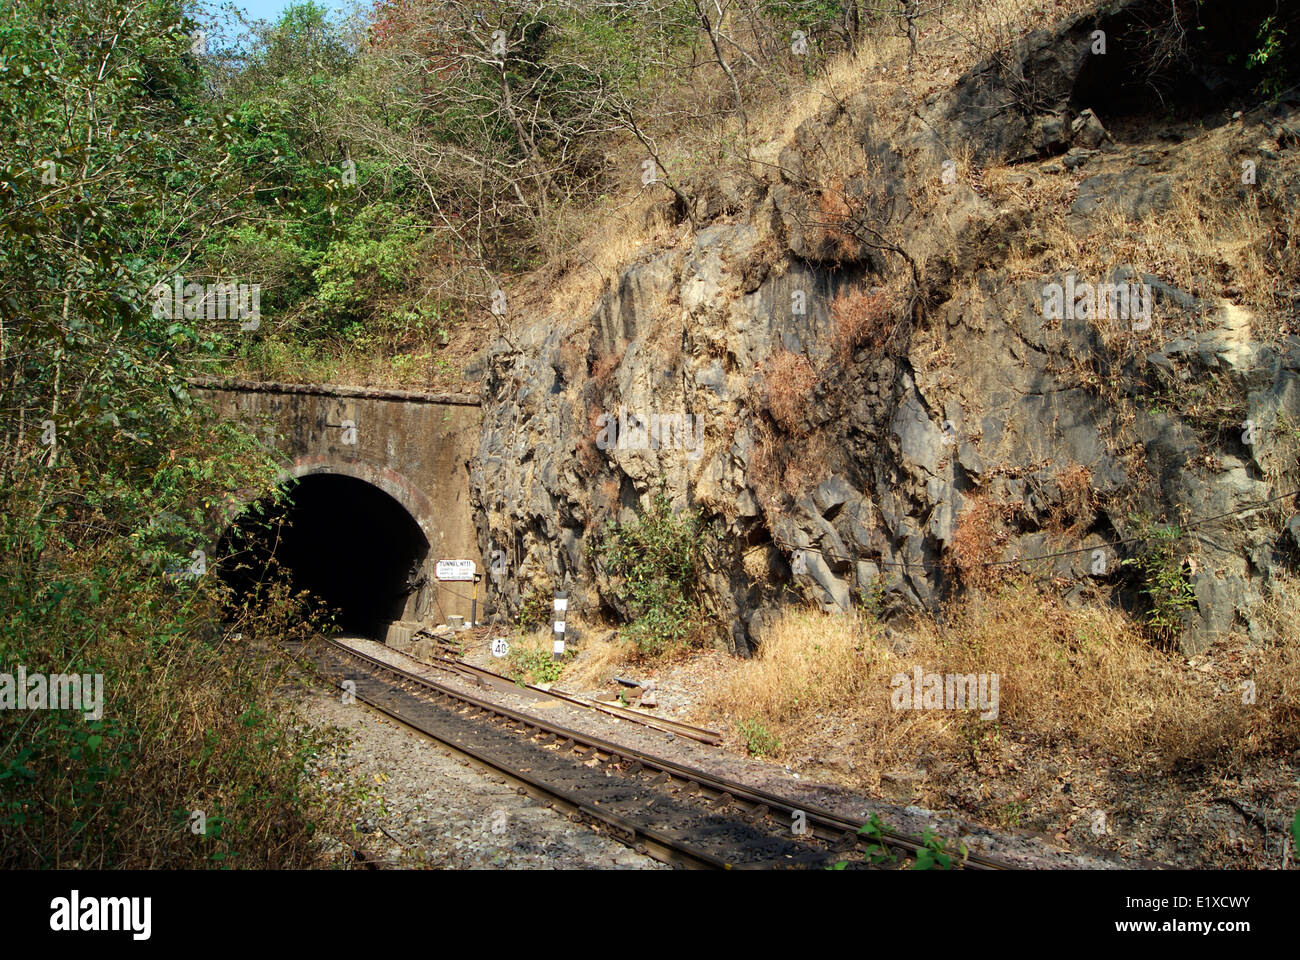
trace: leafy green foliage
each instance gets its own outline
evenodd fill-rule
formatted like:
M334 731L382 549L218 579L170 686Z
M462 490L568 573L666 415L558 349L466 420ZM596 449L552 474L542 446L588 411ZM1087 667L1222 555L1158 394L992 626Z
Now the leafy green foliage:
M626 524L615 523L606 528L596 543L596 556L610 578L614 598L631 622L628 632L641 655L654 657L684 643L689 636L691 620L698 609L695 600L700 552L701 520L697 513L675 514L665 491L661 489L654 497L648 509Z
M780 750L780 740L772 733L758 719L742 719L737 722L737 726L749 752L753 756L773 756Z
M229 154L222 174L242 190L225 208L223 227L196 249L195 264L264 286L266 323L255 335L219 342L229 370L274 379L334 378L333 369L353 362L403 379L442 376L438 353L455 354L452 333L469 319L480 319L490 291L510 273L548 261L581 236L583 210L623 180L623 135L662 131L661 103L694 98L705 30L695 3L539 5L519 0L379 0L356 25L309 1L288 7L276 22L245 37L239 60L203 62ZM789 56L791 29L808 30L819 50L837 29L838 0L767 0L730 15L727 56L750 88L781 90L780 70L805 70L812 59ZM428 355L421 365L386 366L384 358ZM746 147L723 132L717 149L739 155ZM696 153L692 165L712 164L717 158Z
M528 682L535 685L553 683L559 679L563 671L563 659L557 660L550 651L543 649L530 649L515 645L507 656L508 676L521 686Z
M763 0L762 7L765 13L776 23L787 29L803 29L811 34L823 31L836 21L841 12L842 0Z
M1287 31L1277 23L1275 17L1269 16L1260 23L1257 36L1260 46L1247 57L1247 67L1252 70L1259 69L1262 77L1255 91L1261 95L1272 98L1279 96L1286 84L1288 66L1284 54L1284 39Z
M898 858L884 836L884 826L878 815L873 813L868 823L860 827L858 833L868 838L871 842L866 845L865 858L868 863L874 866L897 863Z
M319 257L319 264L312 273L319 309L330 324L364 346L373 346L387 339L399 344L412 335L426 338L443 332L440 305L418 302L417 292L409 288L406 280L417 271L421 234L410 215L401 213L392 204L376 202L358 213Z
M868 823L859 828L858 833L871 841L865 844L864 861L869 865L879 867L898 865L899 859L885 834L887 829L877 814L873 813ZM912 860L911 870L947 870L955 868L953 857L945 842L935 834L928 826L923 833L920 846ZM848 861L839 861L827 868L833 870L847 869ZM968 850L964 843L959 843L958 848L963 859L967 856Z
M1176 639L1183 626L1182 613L1193 606L1196 599L1183 566L1183 556L1180 548L1183 534L1179 528L1156 523L1146 517L1133 517L1137 536L1141 539L1136 556L1124 559L1121 565L1135 567L1141 576L1141 588L1148 601L1146 627L1159 642L1169 643Z
M932 829L928 827L923 831L922 846L917 850L912 870L928 870L937 869L946 870L953 869L953 859L944 842L934 834ZM967 850L964 844L960 844L961 855L965 857Z
M210 104L181 3L155 0L120 9L105 0L53 4L26 0L0 9L0 275L0 662L6 672L102 674L104 703L98 720L78 710L0 711L0 863L7 867L95 866L304 865L313 861L312 836L320 809L303 777L304 760L321 742L311 734L300 737L269 708L270 691L286 664L224 637L225 594L216 575L176 577L198 551L212 555L225 511L275 483L276 467L249 436L230 424L214 423L189 395L182 376L219 349L230 331L201 321L153 315L145 294L156 282L190 265L247 186L228 172L232 122ZM260 611L229 611L244 638L282 636L298 619L294 599L282 594ZM203 837L173 828L172 811L197 809L209 814L211 829Z
M884 613L888 596L884 580L881 576L877 575L868 585L859 589L855 601L855 605L869 620L880 621Z

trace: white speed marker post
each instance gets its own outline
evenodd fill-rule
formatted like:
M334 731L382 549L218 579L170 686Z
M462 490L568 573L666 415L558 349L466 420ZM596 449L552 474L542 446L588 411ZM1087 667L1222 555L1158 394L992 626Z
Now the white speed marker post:
M567 592L556 592L554 599L554 632L553 659L561 659L565 649L565 619L568 601Z

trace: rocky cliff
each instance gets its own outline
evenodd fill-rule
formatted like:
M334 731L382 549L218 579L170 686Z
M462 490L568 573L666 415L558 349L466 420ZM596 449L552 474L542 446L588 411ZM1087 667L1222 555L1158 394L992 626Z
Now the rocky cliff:
M748 653L779 604L802 599L842 608L865 601L884 614L941 609L945 599L1008 575L1025 575L1080 602L1117 602L1146 613L1160 562L1187 588L1177 634L1188 651L1229 630L1253 631L1252 610L1279 565L1293 565L1299 555L1300 341L1296 334L1300 113L1293 100L1234 110L1246 87L1233 69L1231 23L1225 11L1191 55L1199 75L1160 74L1145 45L1159 5L1132 1L1027 36L916 104L898 104L879 78L824 103L789 139L752 150L747 175L695 176L669 206L681 239L628 265L584 316L534 318L487 348L472 369L483 389L483 434L470 474L483 556L500 551L508 570L494 601L515 610L531 589L568 588L579 611L622 613L587 545L604 524L637 510L662 481L676 508L700 511L706 522L701 599L722 643Z

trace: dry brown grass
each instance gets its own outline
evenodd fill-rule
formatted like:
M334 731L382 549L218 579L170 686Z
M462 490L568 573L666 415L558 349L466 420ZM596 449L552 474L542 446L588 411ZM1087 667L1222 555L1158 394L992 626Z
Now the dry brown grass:
M962 143L953 145L952 161L954 174L952 183L944 183L944 170L941 164L931 176L921 176L918 161L914 157L907 165L907 188L909 201L918 217L927 217L940 210L944 203L959 197L966 187L974 189L982 196L988 197L988 188L983 182L986 170L975 163L972 144ZM932 255L936 250L925 250L926 255Z
M825 478L830 473L829 444L825 431L818 430L796 438L778 435L768 426L759 424L759 436L751 452L750 469L750 481L765 509L774 514L782 508L783 497L795 499Z
M652 351L662 369L673 370L682 364L684 350L683 343L686 327L683 315L672 293L662 288L655 291L648 308L649 330L639 337L646 349Z
M1266 239L1279 235L1279 226L1255 193L1239 199L1223 185L1231 182L1231 168L1225 168L1218 179L1208 177L1189 166L1177 172L1178 186L1167 209L1134 221L1114 205L1106 205L1094 215L1092 229L1082 235L1073 233L1064 215L1050 216L1043 220L1040 249L1057 264L1068 264L1081 281L1102 281L1120 267L1134 267L1214 305L1220 299L1246 307L1251 314L1250 335L1268 342L1289 331L1277 292L1290 281L1278 258L1270 253ZM1149 353L1150 345L1185 333L1192 327L1204 328L1213 317L1189 314L1165 301L1155 305L1150 329L1137 337L1126 320L1093 319L1107 347L1119 355Z
M812 390L817 381L817 374L807 357L787 350L780 350L773 354L766 363L764 378L767 407L774 420L788 435L801 436L808 432L803 420Z
M983 588L997 583L1005 568L987 565L999 559L1007 536L1002 524L1009 508L980 494L968 494L963 497L963 505L952 540L945 554L944 561L948 568L957 573L965 587Z
M1086 465L1071 464L1058 473L1055 479L1061 498L1053 507L1048 520L1049 526L1054 532L1070 537L1076 536L1091 525L1096 517L1096 499L1092 486L1091 471Z
M863 31L856 56L844 53L829 57L809 79L796 75L787 78L788 96L770 98L751 108L749 128L756 142L766 138L789 140L797 126L831 100L841 101L858 90L868 89L878 121L891 126L904 121L928 94L948 86L979 60L1028 33L1092 5L1092 0L970 0L934 6L934 11L918 19L918 51L909 68L909 44L896 18Z
M565 382L572 383L578 382L586 372L586 347L579 342L579 338L571 335L561 342L559 353L559 367Z
M1266 440L1256 452L1256 457L1261 465L1264 477L1270 483L1278 487L1285 483L1292 483L1300 464L1300 424L1286 417L1280 410L1270 423L1265 424L1264 431Z
M926 621L915 625L906 654L899 654L883 638L879 625L858 616L787 611L753 659L739 664L709 700L707 708L732 720L758 721L781 741L780 757L817 757L829 765L851 764L855 781L874 787L884 772L920 757L962 759L971 733L993 728L973 711L893 709L891 678L919 666L927 673L999 675L997 730L1009 738L1025 737L1044 747L1089 748L1161 768L1183 761L1205 761L1223 768L1277 749L1289 750L1300 735L1300 644L1295 625L1300 614L1300 590L1289 581L1268 604L1274 637L1242 662L1227 656L1218 676L1151 648L1133 622L1115 608L1069 609L1052 596L1015 581L988 596L973 596L950 611L946 627ZM1249 678L1257 683L1257 703L1245 705L1237 684Z
M782 477L782 485L785 492L794 499L825 479L830 474L829 449L829 438L823 430L817 430L801 440L797 448L787 460Z
M600 417L609 413L601 409L599 405L592 403L587 408L587 430L578 437L576 443L576 454L580 464L584 467L588 474L594 474L601 470L605 464L605 454L596 445L597 439L605 428L599 424Z
M905 119L927 95L948 85L990 48L986 29L972 30L966 7L979 13L981 24L998 23L997 37L1026 32L1069 11L1057 5L1021 0L971 0L970 4L948 5L942 20L932 15L920 18L919 51L909 70L908 41L892 27L865 30L856 56L840 54L823 61L809 77L799 69L775 69L769 95L751 98L748 111L749 144L737 147L737 118L728 115L730 95L720 74L685 85L664 80L655 100L672 117L671 126L656 130L666 162L678 182L724 170L770 180L776 155L801 123L830 101L841 101L861 89L869 93L877 123L889 128ZM689 223L671 223L666 187L643 188L640 178L644 149L629 136L611 136L605 146L608 174L603 196L590 203L563 203L537 233L545 262L527 274L510 279L513 316L582 316L590 312L628 264L649 250L660 250L691 242ZM457 386L462 360L480 348L487 329L472 316L453 325L452 342L408 344L401 348L418 362L397 368L387 356L375 358L371 350L313 359L289 358L282 365L296 370L314 364L311 379L363 383L396 383L451 389ZM822 218L842 250L854 245L845 228L852 215L841 185L832 183L821 191ZM864 170L865 157L855 156L826 156L829 177L842 170ZM468 336L459 336L462 326L472 327ZM459 299L475 300L468 290Z
M598 688L610 682L619 669L628 663L634 652L633 645L616 634L611 636L607 634L600 636L588 636L581 642L579 656L565 667L560 684L566 689L580 690Z
M782 746L778 756L792 756L814 749L821 742L828 715L853 715L853 739L868 749L879 766L886 767L899 757L909 755L915 744L932 742L941 732L943 717L918 711L896 714L889 710L889 677L899 670L868 622L854 615L831 617L815 611L786 611L753 658L738 664L726 681L713 690L705 705L710 717L720 715L730 721L757 721L778 738Z
M837 174L830 176L829 180L818 196L818 221L809 225L820 239L810 241L813 246L825 244L836 250L839 257L845 259L853 259L857 246L852 225L854 211L846 195L842 177Z
M810 486L823 479L829 468L827 441L822 431L809 429L804 418L818 377L808 357L781 349L768 359L763 378L765 401L775 427L763 421L756 421L758 433L750 458L750 480L765 508L771 512L780 510L784 495L795 499Z
M564 235L577 241L557 245L545 263L521 282L530 289L518 293L520 306L536 302L541 313L563 316L582 315L592 310L606 288L617 283L621 271L644 250L667 242L673 234L673 227L667 220L660 187L646 192L632 174L639 176L638 152L629 145L618 147L618 168L628 170L628 175L617 182L617 194L629 198L619 205L602 202L570 211Z
M592 366L591 378L603 393L614 386L614 375L622 359L629 342L625 339L619 343L615 349L600 355Z
M721 74L687 85L667 86L655 95L663 112L676 117L674 128L661 138L665 160L677 181L685 183L694 174L729 167L742 174L769 179L778 146L789 141L798 125L831 101L842 101L860 89L869 92L878 120L889 127L905 119L928 94L949 84L995 46L1068 13L1060 5L1024 0L974 0L948 9L943 18L921 17L918 56L908 70L908 41L890 25L864 31L856 56L843 53L830 57L811 75L775 70L768 96L752 98L747 110L748 150L736 148L739 121L728 113L730 93ZM627 263L648 248L674 244L689 235L684 225L676 227L667 220L666 189L659 185L646 191L639 182L644 149L628 136L609 146L611 177L607 193L622 200L566 209L551 231L557 239L547 264L534 275L547 278L534 295L542 312L563 315L587 309ZM830 229L850 216L841 188L822 190L823 213ZM967 8L979 14L979 29L972 30ZM838 168L860 170L863 157ZM535 298L518 291L521 306ZM1071 0L1067 7L1084 6L1084 0Z
M873 352L883 348L889 336L892 316L890 290L884 287L870 288L856 287L842 289L832 300L830 311L833 327L832 339L834 354L842 366L847 366L856 350L863 347Z
M1028 173L1016 166L994 163L982 169L986 198L1000 207L1016 207L1035 210L1040 214L1061 218L1068 212L1077 195L1078 183L1068 173L1046 174L1039 169ZM1036 236L1024 239L1036 245L1040 242ZM1012 269L1013 276L1020 271Z
M709 67L687 85L663 78L654 100L671 120L651 125L675 179L684 184L693 175L729 171L770 181L781 145L789 142L797 126L828 103L864 90L870 97L876 122L887 129L905 120L930 93L945 88L997 44L1053 21L1084 4L1084 0L1053 4L1023 0L971 0L943 6L943 16L920 17L919 50L910 65L909 45L894 21L863 31L857 55L837 54L818 64L810 76L794 63L776 69L759 85L767 94L749 97L748 118L749 144L736 145L739 123L730 113L730 95L722 75ZM667 188L639 183L644 150L631 136L615 135L605 145L607 174L602 196L588 203L566 202L549 214L536 235L544 262L525 275L509 278L514 317L587 315L628 264L646 252L691 242L689 225L671 223ZM401 345L401 351L418 360L396 367L389 356L338 348L338 356L292 357L257 368L238 368L243 374L370 384L386 383L452 389L459 385L462 361L478 349L491 330L472 315L454 323L449 344L434 341ZM478 274L460 275L460 263L442 256L425 286L469 303L479 296L469 288L452 290L448 283L477 283ZM823 188L820 201L831 233L852 218L843 189ZM842 170L862 171L865 158L829 156L827 176ZM847 249L852 239L842 231L837 242Z

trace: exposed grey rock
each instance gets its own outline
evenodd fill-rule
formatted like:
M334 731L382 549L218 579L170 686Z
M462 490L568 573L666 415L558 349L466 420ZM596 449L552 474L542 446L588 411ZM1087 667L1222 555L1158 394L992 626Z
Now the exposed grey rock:
M930 473L934 473L941 455L943 435L940 429L930 418L919 398L909 391L901 402L891 427L899 441L902 455L904 459ZM905 381L905 390L911 382Z
M777 608L768 606L753 610L748 617L748 630L750 638L757 644L761 644L766 636L780 616L780 612Z
M851 598L848 586L832 574L828 566L819 553L810 551L805 554L808 575L820 586L825 593L821 599L824 605L834 605L845 612L850 608Z
M822 515L826 515L852 498L857 497L857 492L842 476L835 474L817 486L812 498Z
M1097 155L1098 151L1079 147L1070 149L1063 159L1062 163L1066 170L1075 171L1084 165L1093 157Z
M726 376L720 360L714 359L709 366L696 372L695 377L697 384L711 388L721 396L726 397Z
M1095 149L1104 141L1110 139L1109 134L1091 109L1084 109L1071 124L1071 136L1074 144L1090 150Z
M1242 595L1245 582L1239 577L1220 577L1202 573L1191 576L1189 580L1196 597L1197 616L1190 618L1183 639L1183 648L1189 655L1201 651L1230 630L1236 618L1233 599Z
M1057 115L1048 115L1035 118L1030 135L1034 149L1041 153L1053 152L1065 146L1067 140L1065 122L1063 118Z
M1120 172L1099 174L1089 178L1081 184L1071 210L1076 225L1082 229L1084 219L1092 216L1105 205L1114 206L1130 219L1136 220L1167 209L1172 201L1174 185L1172 179L1167 175L1149 171L1145 168L1130 168Z
M1011 55L1036 96L1032 111L1013 108L1024 89L996 63L981 63L894 130L883 130L864 90L800 123L765 185L755 186L724 177L703 178L702 228L678 249L649 253L626 268L585 317L537 319L488 349L475 368L483 389L483 435L470 474L482 545L508 545L511 575L495 600L511 610L531 591L570 582L574 608L628 614L589 548L607 522L631 519L663 482L675 509L700 511L706 523L701 597L720 644L741 653L760 641L780 606L799 595L845 610L855 590L880 589L886 614L937 609L955 588L941 564L971 495L989 497L1009 510L1005 553L1025 557L1061 550L1061 537L1043 532L1073 506L1059 488L1065 470L1086 478L1095 516L1079 518L1071 543L1088 550L1042 563L1042 571L1075 583L1068 596L1079 597L1090 573L1090 548L1107 548L1134 505L1154 517L1194 517L1234 510L1294 486L1297 470L1271 432L1300 421L1300 337L1265 346L1253 340L1251 319L1240 306L1204 300L1130 267L1080 281L1149 284L1159 322L1133 350L1117 350L1088 318L1049 320L1043 313L1043 287L1067 275L1013 281L1005 269L1006 250L1035 226L1004 215L965 183L949 184L924 221L907 198L938 179L955 146L970 144L977 162L1034 159L1073 146L1064 166L1094 173L1081 184L1071 215L1079 228L1109 199L1134 218L1166 208L1175 185L1158 150L1131 160L1109 148L1101 104L1065 129L1096 17L1080 16L1026 38ZM830 176L840 177L854 203L926 259L926 311L913 334L882 352L861 346L847 359L835 351L831 304L836 294L886 283L900 263L865 244L827 239L819 207ZM1296 526L1280 533L1255 516L1200 532L1188 549L1212 557L1195 583L1197 607L1189 616L1190 645L1243 623L1276 554L1300 546ZM703 417L705 449L693 460L681 449L597 450L592 418L622 407L641 413L689 412ZM1246 445L1232 429L1211 434L1165 402L1150 402L1151 390L1206 379L1212 371L1264 439ZM819 378L807 395L797 438L774 432L765 392L771 358L783 350L806 356ZM870 171L824 169L825 159L852 145L866 151ZM780 474L786 465L807 469L811 479L787 496ZM790 574L791 551L803 548L807 574ZM1132 575L1110 553L1112 581ZM1025 182L1051 168L1025 166ZM718 210L736 222L706 222ZM1108 17L1133 5L1120 0Z
M859 590L867 590L873 588L880 576L880 568L874 563L867 561L859 561L855 564L856 584Z

